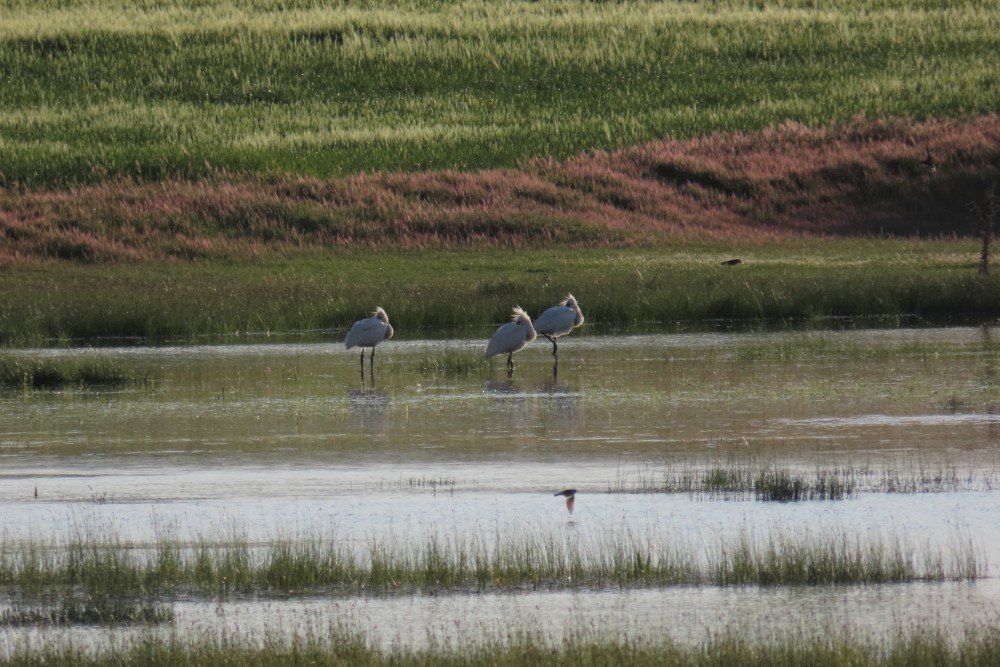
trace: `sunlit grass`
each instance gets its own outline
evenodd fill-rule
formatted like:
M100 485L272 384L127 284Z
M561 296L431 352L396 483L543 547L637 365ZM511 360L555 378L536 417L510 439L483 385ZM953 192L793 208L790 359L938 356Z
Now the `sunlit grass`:
M413 370L422 374L439 374L447 376L462 376L482 374L489 368L489 363L483 359L483 354L481 350L464 350L447 348L442 350L423 349L412 363Z
M976 579L985 568L973 544L957 539L945 549L918 545L892 535L859 537L843 533L792 535L777 533L763 539L743 534L706 546L628 533L575 540L546 530L526 530L512 535L435 535L412 541L373 539L359 546L330 538L279 540L256 546L239 537L220 542L200 541L190 546L167 538L152 546L133 545L112 539L91 538L65 546L32 542L17 545L5 544L0 552L0 587L13 603L4 620L11 625L37 620L90 622L103 617L107 623L150 620L158 605L178 596L213 597L249 594L327 594L450 593L686 585L765 585L798 586Z
M120 174L146 179L172 174L197 177L218 169L281 170L323 175L376 170L509 166L534 155L565 156L591 148L612 148L666 135L689 136L730 129L752 130L791 119L815 125L864 113L924 118L996 111L1000 15L995 3L962 4L880 2L756 4L737 0L716 3L460 2L331 3L320 7L310 2L166 2L114 6L91 0L71 3L7 3L0 33L0 60L7 74L0 96L0 155L5 183L68 183Z

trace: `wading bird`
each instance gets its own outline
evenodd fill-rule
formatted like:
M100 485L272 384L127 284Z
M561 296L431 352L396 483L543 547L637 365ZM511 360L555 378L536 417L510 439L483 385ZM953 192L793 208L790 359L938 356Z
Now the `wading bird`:
M576 489L568 489L554 494L554 496L560 496L565 497L567 510L571 515L573 512Z
M383 308L377 307L372 316L354 323L347 335L345 343L346 348L361 347L361 353L360 359L362 375L364 366L364 348L371 347L371 352L369 360L372 374L374 360L375 346L393 336L393 329L389 322L387 314Z
M534 323L535 331L549 340L553 346L552 356L558 359L556 338L569 334L573 329L582 325L584 321L584 317L576 300L571 293L557 305L546 309L537 319Z
M531 319L524 310L517 306L512 310L512 321L501 326L489 341L483 359L489 359L495 356L506 353L508 354L507 366L508 370L508 376L512 376L514 367L512 359L512 354L524 348L526 344L536 339L536 332L533 327Z

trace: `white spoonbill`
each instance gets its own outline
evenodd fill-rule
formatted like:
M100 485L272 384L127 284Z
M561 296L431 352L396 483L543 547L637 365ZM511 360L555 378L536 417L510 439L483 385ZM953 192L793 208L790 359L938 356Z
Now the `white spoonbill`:
M513 308L512 315L512 321L501 326L489 341L485 352L484 359L488 359L504 353L508 354L507 366L509 375L513 373L513 367L512 354L522 349L536 338L536 332L532 325L531 319L524 310L518 306Z
M558 304L547 309L535 320L534 325L535 331L549 340L553 345L553 356L557 358L557 338L569 334L573 329L582 325L584 321L584 317L576 300L572 294L567 294L566 298Z
M371 352L369 360L373 372L373 363L376 345L393 336L393 329L389 322L387 314L383 308L377 307L372 316L354 323L347 335L345 343L346 348L361 347L361 367L363 373L364 361L364 348L371 347Z

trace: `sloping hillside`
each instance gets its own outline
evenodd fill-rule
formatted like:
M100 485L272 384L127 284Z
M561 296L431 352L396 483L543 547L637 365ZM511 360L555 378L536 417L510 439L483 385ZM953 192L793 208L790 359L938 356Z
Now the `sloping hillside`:
M411 248L569 245L573 247L663 245L717 240L768 241L795 236L970 235L976 232L966 213L968 203L981 200L1000 177L1000 118L995 116L924 122L863 120L814 130L791 124L752 134L718 134L690 140L662 140L613 152L587 153L562 162L540 158L513 169L470 172L376 173L326 180L298 176L264 177L221 172L203 180L146 183L135 179L111 181L66 191L0 191L0 257L5 261L115 262L172 259L186 260L283 255L324 247Z

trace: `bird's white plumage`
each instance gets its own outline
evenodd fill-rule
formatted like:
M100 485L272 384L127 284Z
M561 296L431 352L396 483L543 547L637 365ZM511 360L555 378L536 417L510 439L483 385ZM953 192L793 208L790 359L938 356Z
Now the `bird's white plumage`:
M387 314L382 308L377 307L372 317L360 320L354 323L347 335L345 345L348 350L354 347L369 347L373 348L378 344L392 337L393 329L389 322Z
M502 354L511 354L520 350L527 344L536 339L536 333L529 315L519 307L514 307L512 314L512 321L505 324L498 328L488 343L484 357L486 359Z
M582 325L585 319L575 298L572 294L568 294L566 298L559 304L546 309L534 322L535 332L554 338L569 334L573 329Z

